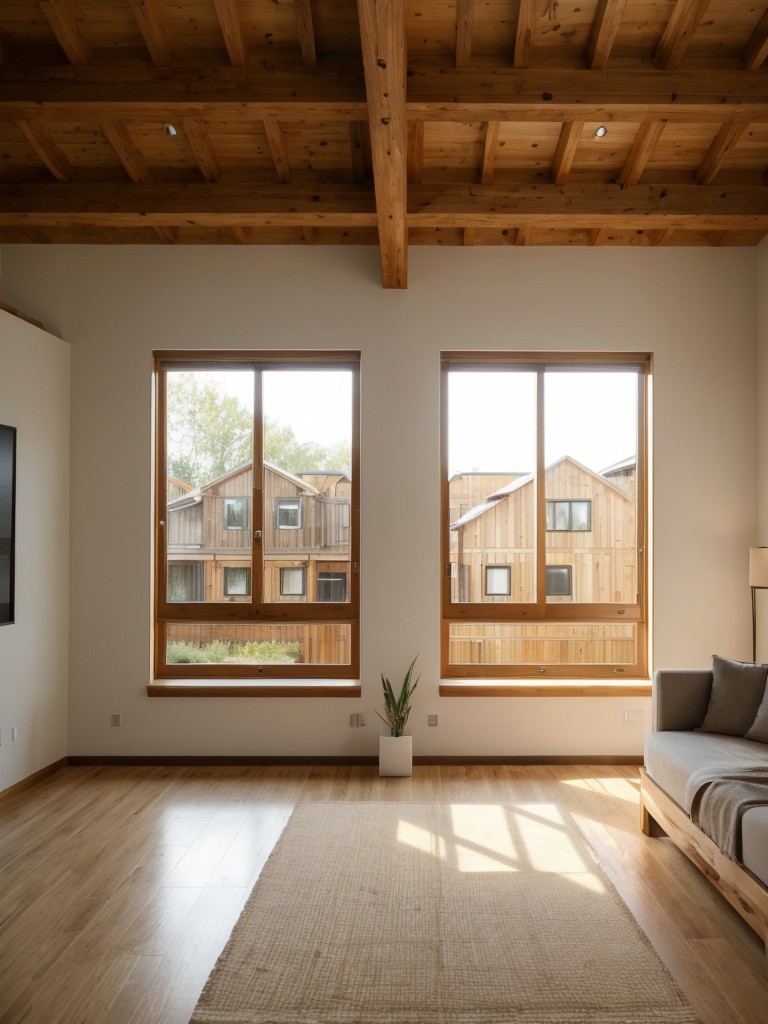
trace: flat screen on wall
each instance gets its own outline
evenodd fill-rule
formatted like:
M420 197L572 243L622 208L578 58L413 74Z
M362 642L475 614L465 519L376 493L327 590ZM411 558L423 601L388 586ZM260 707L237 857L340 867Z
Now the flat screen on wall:
M0 625L14 622L14 587L15 547L14 543L15 507L16 428L0 425Z

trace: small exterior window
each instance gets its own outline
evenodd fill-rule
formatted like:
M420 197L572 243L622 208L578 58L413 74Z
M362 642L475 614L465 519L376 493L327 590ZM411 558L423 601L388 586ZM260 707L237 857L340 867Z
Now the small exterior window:
M302 566L298 567L280 567L280 592L281 596L306 596L306 567Z
M275 504L275 524L278 529L299 529L301 526L301 500L298 498L277 498Z
M248 528L247 503L247 498L224 498L224 525L226 530L236 530L243 531Z
M250 568L244 567L224 567L224 594L227 596L249 596L251 592L251 572Z
M554 500L546 502L546 530L553 531L574 532L591 530L591 501L577 500Z
M568 565L548 565L546 568L546 592L547 596L551 596L568 597L572 596L572 566Z
M334 572L319 572L317 582L317 596L316 600L319 602L345 602L347 591L347 577L346 573Z
M511 592L511 567L508 565L487 565L485 571L485 591L487 596L509 596Z
M168 563L168 601L178 603L205 601L205 564L201 561L173 561Z

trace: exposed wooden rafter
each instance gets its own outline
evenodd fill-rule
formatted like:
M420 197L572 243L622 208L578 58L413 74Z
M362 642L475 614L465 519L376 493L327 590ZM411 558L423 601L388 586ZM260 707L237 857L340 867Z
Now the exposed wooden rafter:
M405 99L406 95L406 44L404 10L404 0L358 0L363 59L369 114L373 170L381 254L383 283L385 288L405 288L407 284L406 176L407 172Z
M129 0L137 24L154 65L161 67L166 67L172 63L173 55L170 38L161 17L159 0Z
M737 6L733 0L591 0L587 4L526 0L504 5L467 0L431 0L427 7L402 0L355 0L355 4L325 4L317 0L109 0L27 0L0 7L0 243L376 244L380 246L383 283L390 289L407 284L407 245L755 245L767 234L768 154L768 0ZM609 129L605 142L595 145L591 134L600 123Z
M64 0L42 0L40 7L45 15L60 45L72 65L81 66L90 64L93 58L93 51L82 35L71 9Z

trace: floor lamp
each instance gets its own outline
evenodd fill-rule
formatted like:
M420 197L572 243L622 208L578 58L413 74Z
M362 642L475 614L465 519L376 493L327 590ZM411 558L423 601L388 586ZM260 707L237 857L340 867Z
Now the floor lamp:
M756 662L756 589L768 589L768 547L751 547L749 565L749 585L751 589L752 609L752 654L753 662Z

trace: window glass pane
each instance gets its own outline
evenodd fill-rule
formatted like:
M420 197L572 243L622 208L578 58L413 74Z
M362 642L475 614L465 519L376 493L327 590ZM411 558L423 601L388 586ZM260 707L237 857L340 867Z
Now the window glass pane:
M501 597L512 603L528 603L535 600L535 568L534 547L535 527L533 474L535 467L535 374L521 370L451 370L448 375L448 441L451 598L453 602L499 601ZM488 590L483 566L489 563L505 563L509 581L504 591Z
M342 602L346 600L347 584L347 577L345 573L337 572L319 572L317 583L317 602Z
M637 626L633 623L530 623L450 623L449 625L449 661L450 665L523 666L535 667L561 664L602 666L633 665L637 659Z
M267 369L263 372L264 450L264 528L263 544L264 574L263 601L273 601L291 595L282 586L296 586L278 571L292 556L310 565L310 572L303 589L306 601L349 601L346 584L350 559L350 522L353 374L346 370ZM344 582L321 584L322 573L311 579L311 572L331 553Z
M300 567L279 567L280 579L280 592L281 596L304 596L306 593L306 568L302 566Z
M509 566L486 566L486 594L490 596L497 595L508 595L510 588L510 570Z
M170 623L167 628L166 661L168 665L268 665L291 664L322 665L349 665L351 658L351 626L347 623L321 624L272 624Z
M251 570L248 568L230 567L224 567L224 593L228 596L249 596L251 589Z
M638 594L636 493L638 372L634 369L599 372L549 369L545 373L544 437L545 441L545 495L547 502L547 563L567 560L572 566L571 595L579 603L635 603ZM563 595L548 591L548 598L556 600Z
M168 565L168 602L199 602L205 600L205 572L206 566L203 561L170 561Z
M546 591L548 596L557 596L562 597L571 595L571 566L558 566L548 565L546 568Z
M243 572L250 569L252 543L250 526L251 520L254 376L250 369L169 371L167 375L166 441L167 465L166 551L168 568L168 601L220 601L229 596L220 562L222 551L230 553ZM193 553L195 557L194 581L183 579L183 572L173 566ZM193 598L178 596L193 591L199 596Z

